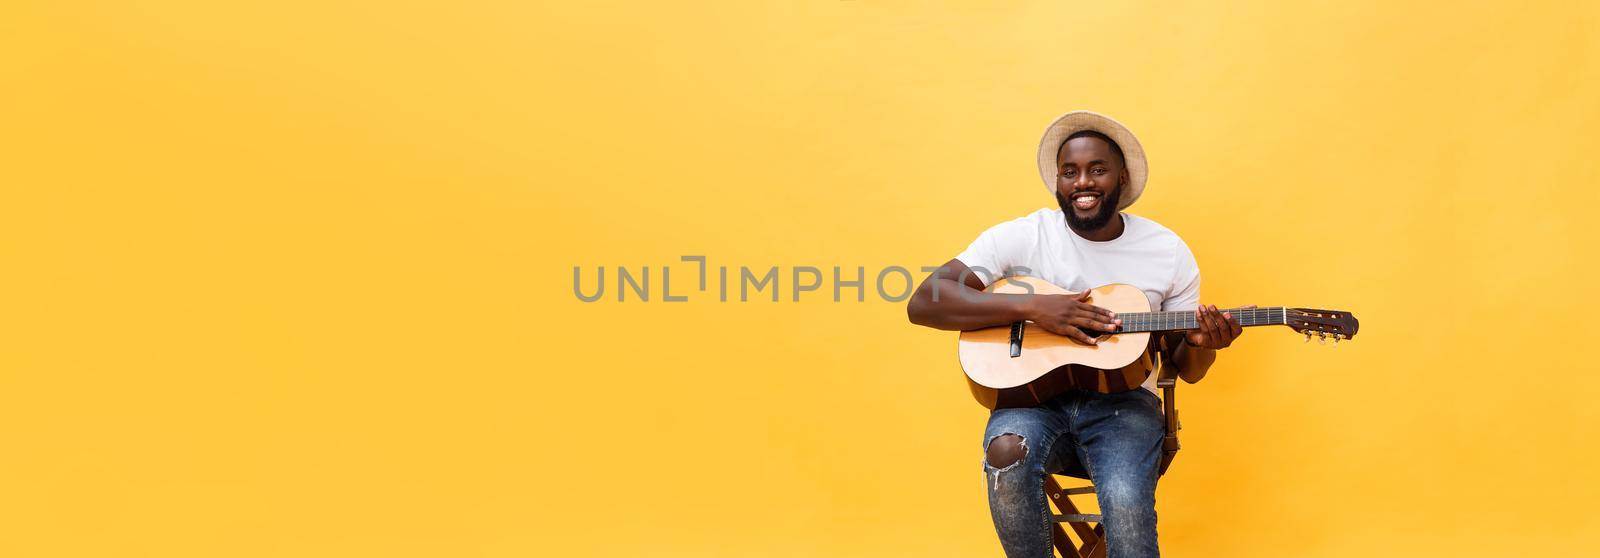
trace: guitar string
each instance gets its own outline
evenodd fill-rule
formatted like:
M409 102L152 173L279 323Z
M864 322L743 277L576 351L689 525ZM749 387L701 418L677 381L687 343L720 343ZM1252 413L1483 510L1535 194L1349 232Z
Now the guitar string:
M1133 320L1150 320L1165 321L1186 318L1191 318L1196 315L1187 311L1165 311L1161 312L1134 312L1118 314L1117 317L1128 317ZM1276 317L1282 315L1290 315L1282 308L1254 308L1252 309L1220 309L1219 312L1235 314L1241 317L1257 318L1268 317ZM1291 315L1300 316L1305 314L1297 312Z
M1193 317L1196 315L1188 311L1165 311L1161 312L1133 312L1118 314L1117 317L1127 317L1134 320L1167 320ZM1300 316L1305 314L1296 312L1291 315L1282 308L1254 308L1252 309L1220 309L1219 312L1234 314L1243 317L1255 318L1285 316L1289 315Z
M1183 329L1191 329L1178 326L1196 325L1195 316L1187 311L1165 311L1161 312L1124 313L1118 316L1128 316L1123 329L1150 327L1160 329L1172 328ZM1302 317L1310 314L1283 307L1267 307L1265 308L1244 308L1222 309L1218 311L1233 314L1242 322L1249 321L1254 323L1241 323L1241 325L1281 325L1272 320L1284 320L1285 324L1290 316Z
M1126 313L1119 316L1130 316L1123 326L1123 330L1148 328L1152 331L1168 329L1196 329L1188 326L1198 326L1194 314L1184 311ZM1253 323L1241 323L1242 326L1273 325L1288 325L1289 316L1303 317L1312 315L1285 307L1267 307L1265 308L1249 308L1219 309L1219 312L1238 314L1237 318L1242 322L1249 321ZM1272 320L1284 320L1276 323Z
M1162 329L1197 329L1198 325L1194 313L1190 313L1185 310L1166 310L1166 312L1134 312L1122 313L1122 317L1132 317L1123 324L1123 333L1128 333L1128 329L1141 328L1151 328L1145 331L1162 331ZM1239 323L1243 326L1287 325L1291 317L1309 317L1310 313L1294 310L1289 307L1256 307L1256 309L1219 309L1218 312L1237 313L1239 320L1244 322L1247 318L1255 323ZM1133 333L1144 333L1144 331L1133 331Z

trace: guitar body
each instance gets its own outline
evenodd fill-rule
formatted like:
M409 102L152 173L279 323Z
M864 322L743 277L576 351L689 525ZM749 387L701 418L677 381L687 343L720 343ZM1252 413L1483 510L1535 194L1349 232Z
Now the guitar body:
M1110 393L1137 389L1155 369L1148 352L1152 345L1152 332L1125 333L1101 336L1097 345L1085 345L1067 337L1051 333L1030 322L1022 322L1020 351L1013 357L1014 326L1002 326L962 332L959 337L959 358L974 397L989 409L1038 405L1072 388ZM1088 303L1119 313L1151 312L1150 303L1142 291L1130 285L1112 284L1092 289ZM990 285L986 292L1028 294L1075 294L1041 279L1023 276L1003 278Z
M958 356L974 397L989 409L1036 406L1072 388L1108 393L1137 389L1156 369L1151 356L1160 332L1192 331L1201 327L1194 311L1153 312L1143 292L1131 285L1113 284L1091 289L1087 303L1115 312L1121 321L1117 332L1089 332L1099 337L1096 345L1086 345L1047 331L1030 322L960 332ZM1282 325L1306 336L1307 342L1315 335L1320 343L1352 339L1359 329L1359 321L1347 311L1292 307L1246 307L1223 309L1241 327ZM1010 277L995 281L986 292L1025 294L1076 294L1034 277Z

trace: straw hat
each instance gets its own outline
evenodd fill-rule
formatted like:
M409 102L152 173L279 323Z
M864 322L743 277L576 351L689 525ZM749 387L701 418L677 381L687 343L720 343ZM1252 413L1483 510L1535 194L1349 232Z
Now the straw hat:
M1118 210L1128 208L1142 194L1147 176L1147 164L1144 151L1135 136L1123 125L1109 117L1088 110L1078 110L1064 114L1049 125L1040 141L1037 158L1040 175L1049 190L1054 194L1058 174L1056 156L1065 139L1074 133L1085 130L1093 130L1104 134L1117 143L1122 152L1129 175Z

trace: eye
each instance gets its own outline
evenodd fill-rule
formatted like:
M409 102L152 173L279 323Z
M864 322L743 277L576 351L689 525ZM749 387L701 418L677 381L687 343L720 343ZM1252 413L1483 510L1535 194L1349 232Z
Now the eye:
M1093 169L1092 168L1092 172L1097 175L1103 175L1108 171L1102 167L1097 167Z

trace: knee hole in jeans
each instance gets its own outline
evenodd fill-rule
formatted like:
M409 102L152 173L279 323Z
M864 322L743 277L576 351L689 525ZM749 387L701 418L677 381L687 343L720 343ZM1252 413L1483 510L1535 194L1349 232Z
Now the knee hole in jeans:
M1027 456L1026 440L1020 435L1012 433L1006 433L992 439L986 451L986 461L992 467L1003 469L1019 462Z

